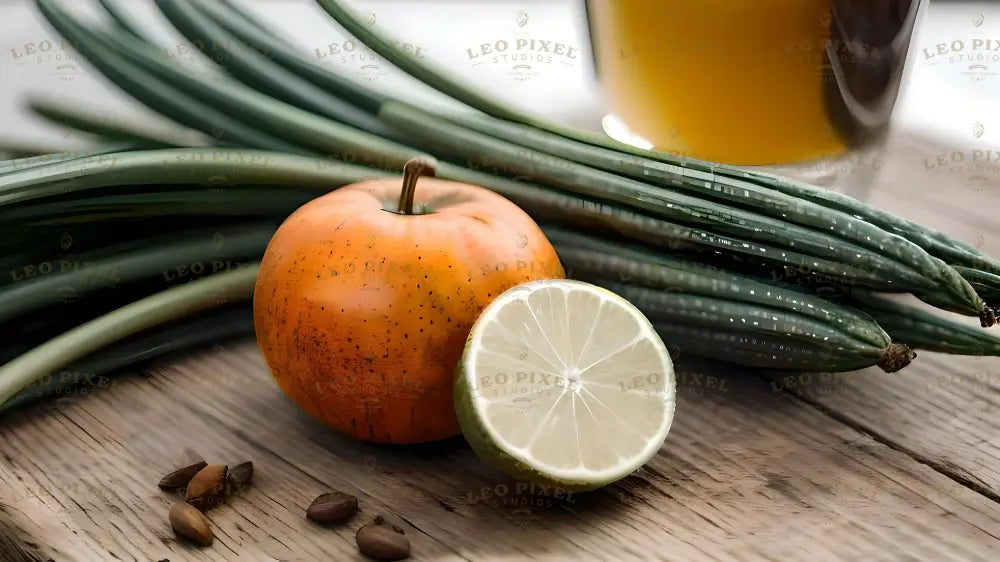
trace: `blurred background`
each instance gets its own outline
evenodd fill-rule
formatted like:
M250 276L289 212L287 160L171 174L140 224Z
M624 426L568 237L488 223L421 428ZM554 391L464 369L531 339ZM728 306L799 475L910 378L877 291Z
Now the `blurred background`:
M771 167L776 171L846 191L861 198L885 171L922 180L949 176L949 182L983 189L1000 178L1000 118L993 103L1000 98L1000 21L1000 2L931 1L916 23L897 103L891 118L889 141L838 157ZM605 131L622 140L631 139L619 123L609 118L608 90L598 83L584 0L501 0L470 2L459 0L353 0L351 4L366 15L366 21L396 37L403 47L516 106L584 128ZM87 66L46 26L29 0L0 1L0 144L37 145L40 149L75 148L83 139L46 123L26 111L23 104L29 95L78 100L81 105L113 108L123 119L156 121L158 116L136 103ZM236 0L278 29L295 31L287 37L324 64L372 87L394 91L402 89L431 105L443 102L434 94L353 41L309 0ZM199 53L158 14L151 0L133 0L119 3L144 26L154 30L164 52L197 72L203 63ZM557 53L530 62L511 60L496 49L503 41L512 44L517 40L545 42ZM674 80L704 81L725 70L707 64ZM720 26L733 4L706 2L716 8ZM741 37L733 37L731 46L738 51ZM716 29L708 22L706 34Z

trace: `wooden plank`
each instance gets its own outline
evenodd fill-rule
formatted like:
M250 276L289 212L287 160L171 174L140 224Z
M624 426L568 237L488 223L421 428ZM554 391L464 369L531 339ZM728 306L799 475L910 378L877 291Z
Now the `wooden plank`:
M55 560L276 560L359 559L353 532L379 510L395 511L407 522L415 559L663 560L886 559L996 560L1000 505L899 450L887 446L794 397L775 392L751 372L691 363L683 371L676 422L663 449L643 470L621 482L593 493L565 495L515 482L479 462L460 438L421 446L377 446L339 436L308 417L277 390L253 342L205 352L153 369L149 376L125 375L107 389L0 417L0 503L7 506L0 521ZM156 488L158 477L189 460L195 454L211 462L255 462L255 486L209 514L217 534L216 544L205 550L176 542L165 516L175 497ZM316 495L331 488L358 495L363 512L342 529L318 528L304 518L304 510ZM727 383L714 390L704 385L709 374ZM9 546L0 541L0 559L14 559ZM899 378L881 377L872 384L895 385Z
M997 438L997 413L1000 406L1000 372L995 358L958 357L919 351L917 361L897 374L887 375L875 369L828 378L820 383L820 374L806 375L789 379L790 385L781 377L772 382L772 390L791 393L827 410L838 419L873 436L878 440L932 466L995 500L1000 501L1000 442Z

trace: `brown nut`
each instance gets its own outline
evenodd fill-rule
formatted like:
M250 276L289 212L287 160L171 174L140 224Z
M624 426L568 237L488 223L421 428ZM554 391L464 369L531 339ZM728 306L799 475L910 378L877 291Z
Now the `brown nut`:
M401 560L410 556L410 542L406 535L395 531L387 525L370 524L362 527L356 532L356 542L360 551L367 556L380 560Z
M164 490L173 490L185 488L194 475L208 464L202 460L174 471L161 478L157 486Z
M351 518L358 510L358 499L354 496L335 491L322 494L315 499L306 511L306 517L316 522L327 525L341 524Z
M253 465L251 461L247 461L230 468L228 474L228 478L236 484L241 485L247 484L251 482L253 475Z
M225 485L228 469L226 465L212 464L206 466L193 476L187 486L186 495L186 502L201 510L205 511L221 503L225 496Z
M233 467L228 471L226 485L226 495L240 493L248 488L253 476L253 462L247 461Z
M188 503L178 502L172 506L169 512L169 522L176 535L201 546L208 546L212 544L214 537L208 520L203 513Z

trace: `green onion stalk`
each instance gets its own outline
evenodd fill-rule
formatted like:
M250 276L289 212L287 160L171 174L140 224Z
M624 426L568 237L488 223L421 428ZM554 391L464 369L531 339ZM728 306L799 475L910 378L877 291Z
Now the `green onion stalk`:
M838 234L849 239L834 245L829 244L825 230L803 227L731 207L664 190L634 180L557 158L535 158L526 148L459 127L448 127L399 101L387 100L379 107L378 118L409 134L423 137L440 156L463 159L486 157L508 166L523 177L587 198L616 204L690 226L708 226L712 233L740 237L767 243L870 270L901 291L911 291L943 308L979 316L985 326L993 324L993 315L971 287L953 269L910 242L861 221L838 221L838 217L828 217L821 226L840 224ZM171 83L190 83L184 90L217 107L256 117L255 123L270 126L267 132L341 158L357 159L367 164L397 170L406 159L422 155L420 151L311 113L307 110L279 101L240 83L189 75L163 60L152 46L127 33L100 33L83 27L40 0L39 5L59 30L93 55L90 60L101 60L110 67L121 61L101 56L102 43L109 48L103 53L119 53ZM224 65L237 65L258 84L263 80L279 88L289 73L251 48L231 48L222 59ZM195 33L220 32L222 26L210 27L206 18L198 16L193 3L177 0L158 3L165 15L196 44ZM229 37L213 36L211 41L201 39L200 44L233 44ZM441 169L441 176L449 180L449 169Z

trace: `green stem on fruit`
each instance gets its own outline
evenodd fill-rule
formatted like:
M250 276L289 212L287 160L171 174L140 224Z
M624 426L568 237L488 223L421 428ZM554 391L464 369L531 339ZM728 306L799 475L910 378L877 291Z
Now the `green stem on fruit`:
M418 178L422 176L426 176L433 177L436 172L436 163L433 159L424 157L418 157L408 160L405 164L403 170L403 179L401 192L398 207L398 213L405 215L413 215L413 205L415 189Z

